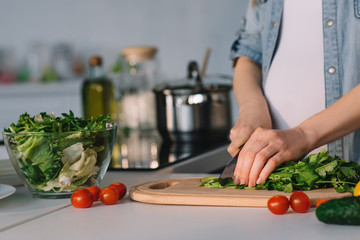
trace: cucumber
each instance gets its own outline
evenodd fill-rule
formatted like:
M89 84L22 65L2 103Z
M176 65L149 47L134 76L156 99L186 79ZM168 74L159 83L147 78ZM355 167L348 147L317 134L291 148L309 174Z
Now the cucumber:
M360 225L360 197L346 197L339 199L334 199L327 202L322 203L319 207L316 208L316 216L318 220L328 224L351 225Z

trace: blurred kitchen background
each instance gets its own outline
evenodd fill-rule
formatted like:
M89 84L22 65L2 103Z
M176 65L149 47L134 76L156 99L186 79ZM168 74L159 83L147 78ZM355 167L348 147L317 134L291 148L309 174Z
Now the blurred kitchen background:
M201 65L207 48L212 49L205 74L215 74L232 75L231 63L229 59L229 50L242 21L248 2L247 0L119 0L31 0L0 0L0 130L17 120L20 114L27 112L32 115L41 112L53 112L58 115L71 109L77 116L82 115L81 96L81 85L85 77L89 74L88 60L91 55L100 55L103 59L105 70L114 81L118 81L121 72L120 53L125 48L133 46L153 46L157 48L156 59L158 63L159 77L158 82L177 80L186 76L188 61L195 60ZM232 117L235 122L237 112L237 106L232 92Z

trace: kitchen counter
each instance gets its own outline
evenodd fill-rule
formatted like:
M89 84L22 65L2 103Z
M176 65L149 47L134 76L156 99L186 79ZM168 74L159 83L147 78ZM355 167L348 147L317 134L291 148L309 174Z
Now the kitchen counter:
M271 214L266 208L228 207L185 206L169 205L158 205L141 203L130 200L128 195L116 204L107 206L99 202L86 209L77 209L71 206L69 199L43 199L35 198L21 185L17 185L16 193L6 198L0 200L0 239L45 239L49 238L54 239L179 239L250 239L325 239L354 238L358 237L360 227L350 226L326 225L317 220L314 213L315 209L310 209L309 213L299 214L291 212L280 216ZM101 183L101 188L115 181L124 182L128 188L135 185L150 181L173 178L206 176L208 174L192 174L148 172L121 172L109 171Z

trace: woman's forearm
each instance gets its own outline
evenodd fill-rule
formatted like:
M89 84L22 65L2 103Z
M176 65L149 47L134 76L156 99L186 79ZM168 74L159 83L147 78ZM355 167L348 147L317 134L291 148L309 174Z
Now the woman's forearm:
M309 148L314 149L328 143L340 138L346 135L359 128L360 128L360 85L358 85L331 106L308 119L301 123L297 128L304 132L308 138Z
M270 115L268 108L267 102L263 94L261 83L262 81L261 67L250 59L245 57L240 57L237 61L234 71L234 81L233 86L236 98L239 108L239 116L243 121L244 124L251 123L248 121L259 121L259 123L254 123L262 127L271 128L271 124ZM264 119L254 119L254 117L259 115L259 114L267 117Z
M248 140L251 135L258 127L271 128L271 119L267 103L262 91L261 82L261 67L251 60L245 57L240 57L237 61L234 71L234 75L233 86L239 109L239 111L236 123L230 131L230 138L231 142L228 148L228 152L232 155L236 154L241 146Z
M261 88L261 77L262 79L261 71L261 67L257 64L248 58L244 57L240 57L237 61L234 70L234 77L233 86L237 102L240 107L250 102L257 101L260 99L264 98Z

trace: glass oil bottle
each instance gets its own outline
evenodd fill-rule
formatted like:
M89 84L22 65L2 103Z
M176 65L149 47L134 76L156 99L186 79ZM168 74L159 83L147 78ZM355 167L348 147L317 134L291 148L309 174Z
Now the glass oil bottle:
M82 87L82 98L83 116L87 119L101 115L99 114L106 115L111 114L113 121L116 117L115 108L115 99L114 92L115 90L113 82L106 75L103 68L103 62L101 56L93 56L89 58L90 71L89 76L84 81Z

